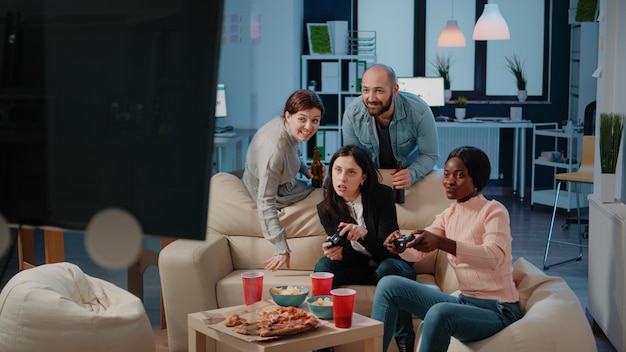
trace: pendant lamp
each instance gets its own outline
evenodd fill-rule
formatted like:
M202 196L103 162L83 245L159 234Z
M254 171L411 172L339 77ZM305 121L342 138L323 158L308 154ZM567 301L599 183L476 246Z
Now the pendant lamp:
M438 47L465 47L466 43L465 38L463 33L459 27L457 21L452 18L454 18L453 11L453 0L452 0L451 5L451 20L448 20L446 26L440 34L438 41Z
M456 20L448 20L446 26L439 36L438 43L438 47L465 47L466 43L464 35L460 28L459 28Z
M476 23L473 33L473 40L510 40L510 32L507 24L500 12L497 4L485 4L484 10Z

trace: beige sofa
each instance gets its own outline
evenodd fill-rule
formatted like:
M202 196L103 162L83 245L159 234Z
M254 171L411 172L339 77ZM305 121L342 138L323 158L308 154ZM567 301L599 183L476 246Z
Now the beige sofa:
M256 207L240 180L231 174L221 173L212 177L207 238L203 241L177 240L162 250L159 259L159 265L170 352L187 351L187 313L244 304L240 274L251 269L262 269L264 260L271 256L274 247L261 235ZM515 264L514 276L522 294L522 308L531 314L491 338L471 344L463 344L454 339L448 351L537 351L541 350L560 351L595 351L595 344L591 330L576 296L563 280L546 276L538 268L520 258ZM326 236L318 220L315 206L321 199L321 191L316 191L304 200L282 210L279 215L289 234L289 244L292 251L291 268L265 273L263 299L269 299L268 288L278 285L297 284L311 287L309 275L318 259L322 256L321 245ZM400 230L405 232L428 225L434 217L451 203L445 196L441 182L442 170L436 170L407 190L404 204L396 205ZM436 286L444 292L455 293L458 287L455 274L448 264L445 252L435 251L415 265L418 281ZM357 290L355 311L366 316L370 315L375 286L351 286ZM339 346L336 351L358 351L363 349L357 344ZM211 351L232 351L226 345L209 346ZM389 183L389 173L383 170L384 183ZM389 351L397 351L396 344L392 343ZM416 319L415 324L416 330L421 322ZM533 344L525 340L540 340ZM565 333L571 334L566 341ZM571 346L582 346L572 350ZM539 345L546 348L535 348Z
M263 269L263 262L273 254L273 246L262 237L255 203L249 196L241 180L229 173L218 173L212 177L211 183L207 241L176 240L161 251L159 264L170 352L187 351L187 314L198 311L244 304L240 274L250 269ZM279 215L281 221L287 229L289 245L292 251L291 268L271 272L265 271L264 286L264 299L269 299L268 288L278 285L296 284L310 287L309 275L318 259L322 256L321 243L327 238L318 218L315 205L322 200L321 190L316 190L304 200L282 210ZM405 194L405 203L396 205L400 230L406 233L413 229L422 228L432 222L435 216L452 203L445 196L441 182L442 170L434 170L423 180L413 185ZM448 293L457 290L456 278L443 253L433 252L428 258L415 265L419 281L437 286ZM357 291L355 311L364 315L370 315L375 286L354 286ZM384 183L390 184L389 170L381 170Z

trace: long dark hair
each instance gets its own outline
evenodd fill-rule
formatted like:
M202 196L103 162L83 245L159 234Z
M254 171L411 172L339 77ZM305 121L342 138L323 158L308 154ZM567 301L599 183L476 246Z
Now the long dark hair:
M347 206L344 199L335 192L332 180L334 163L338 157L347 156L352 156L363 172L367 176L361 188L362 199L368 204L372 204L373 190L380 182L380 174L367 151L356 145L345 145L335 152L331 160L328 172L328 176L324 184L324 203L333 218L343 222L347 222L356 223L357 219L353 219Z
M325 109L322 101L318 95L314 92L310 90L304 89L299 89L291 94L287 100L284 107L283 112L283 117L285 112L287 112L290 114L296 114L297 112L313 108L319 108L322 117L324 115Z
M478 148L471 146L465 146L456 148L450 152L446 161L454 157L458 157L464 163L467 168L469 176L471 177L475 188L479 192L484 188L489 180L489 177L491 172L491 168L489 159L485 152Z

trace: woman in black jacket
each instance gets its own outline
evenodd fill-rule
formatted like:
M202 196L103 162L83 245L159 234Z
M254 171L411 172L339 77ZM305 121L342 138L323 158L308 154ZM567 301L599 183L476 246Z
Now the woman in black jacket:
M322 245L324 255L315 265L314 272L332 272L334 276L333 287L353 284L360 285L375 285L381 277L388 275L398 275L412 279L417 276L412 264L391 253L382 244L390 234L398 230L397 218L393 190L379 181L379 173L366 151L357 145L348 145L340 148L333 156L330 163L329 174L324 185L325 192L323 201L317 205L318 216L330 239Z

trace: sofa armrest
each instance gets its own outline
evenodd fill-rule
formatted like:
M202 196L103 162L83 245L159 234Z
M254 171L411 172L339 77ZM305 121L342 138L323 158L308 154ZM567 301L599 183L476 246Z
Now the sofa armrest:
M217 282L233 270L232 261L227 238L222 235L207 235L206 241L177 240L168 245L159 254L159 269L170 351L187 351L187 314L217 308L216 289Z
M549 276L523 258L519 258L514 264L513 275L520 294L520 304L525 314L522 318L494 335L485 339L473 342L463 343L453 337L448 351L459 352L479 352L502 351L524 352L537 351L555 351L559 352L580 351L596 351L595 339L589 323L577 296L561 277ZM417 339L420 340L421 330L418 330Z

